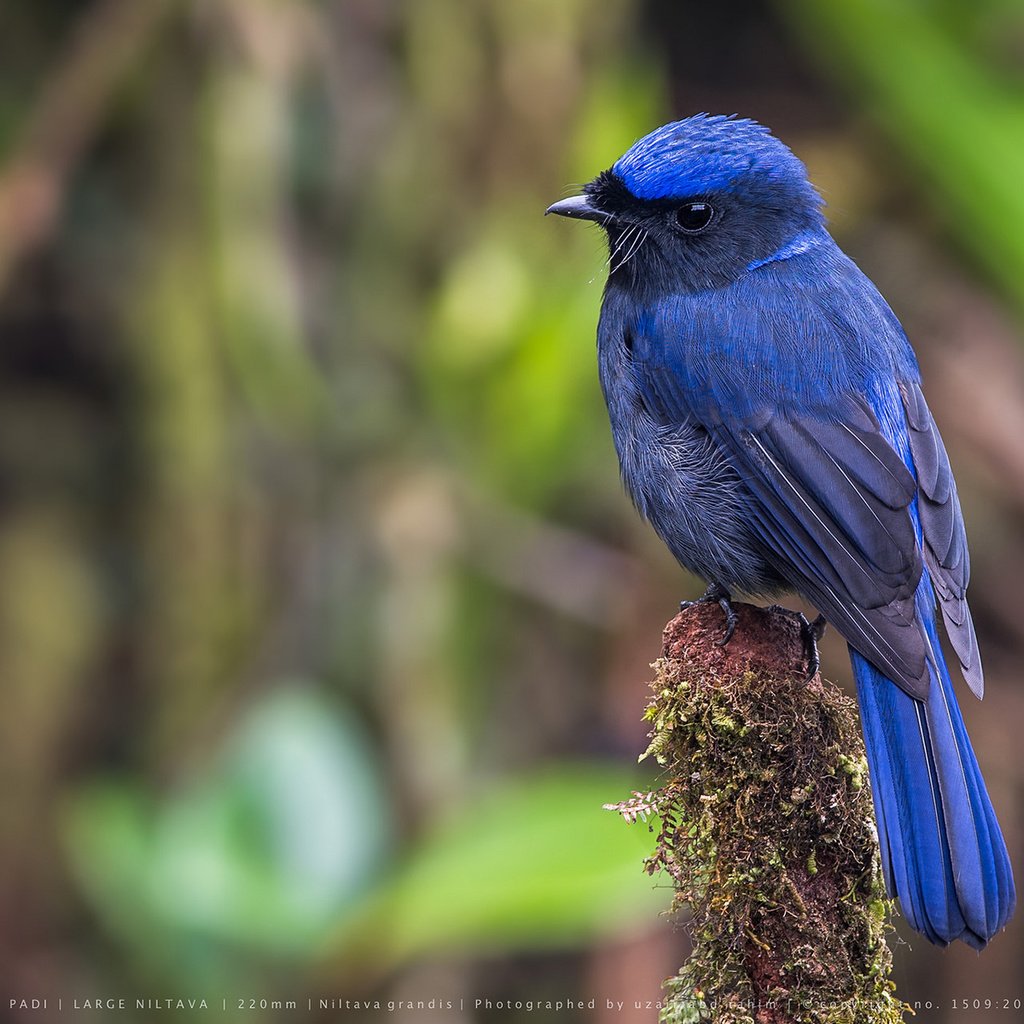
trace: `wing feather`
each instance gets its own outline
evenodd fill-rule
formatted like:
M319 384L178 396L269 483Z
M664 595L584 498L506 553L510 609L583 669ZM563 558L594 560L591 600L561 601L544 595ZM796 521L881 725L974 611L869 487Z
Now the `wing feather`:
M893 481L899 481L905 502L895 510L846 470L833 448L843 434L832 421L803 419L799 429L775 415L757 433L719 425L713 433L730 454L749 487L756 518L780 571L790 576L795 587L816 604L854 646L910 694L923 700L929 691L928 648L915 616L914 595L922 569L908 503L912 488L906 468L891 447L887 457L873 446L860 449L867 454L856 476L876 480L881 456L889 501L894 497ZM846 450L844 461L854 459Z
M898 453L883 438L877 419L864 399L851 395L837 408L812 411L762 407L734 417L717 408L700 418L735 467L748 489L749 513L765 545L766 555L779 572L824 613L863 655L913 696L923 700L929 691L928 646L915 616L914 597L923 568L910 508L918 484ZM666 368L647 368L641 383L652 410L669 420L694 414L677 376Z
M983 671L974 628L966 598L970 567L965 528L954 479L944 445L920 387L909 382L900 387L909 430L910 449L918 475L920 490L918 506L923 538L924 560L934 585L948 636L960 662L965 681L979 698L984 692Z

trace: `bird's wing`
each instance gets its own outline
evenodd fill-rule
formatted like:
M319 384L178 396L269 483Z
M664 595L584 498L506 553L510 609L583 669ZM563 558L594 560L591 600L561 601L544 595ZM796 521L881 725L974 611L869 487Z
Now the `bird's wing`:
M897 451L886 440L866 400L850 393L832 408L810 411L765 403L760 410L735 415L704 401L695 410L691 395L680 394L678 376L668 367L645 364L639 373L641 389L653 412L674 422L696 415L729 458L747 487L748 511L765 545L766 555L801 594L813 602L863 656L914 697L924 699L928 692L927 642L915 615L914 597L923 567L910 508L917 491L916 481ZM938 524L931 531L939 538Z
M942 440L920 388L916 383L905 383L900 387L908 427L909 440L919 485L918 509L922 530L924 559L937 594L948 636L960 662L964 678L973 692L980 698L984 689L982 666L973 624L966 597L970 568L965 529L954 479Z

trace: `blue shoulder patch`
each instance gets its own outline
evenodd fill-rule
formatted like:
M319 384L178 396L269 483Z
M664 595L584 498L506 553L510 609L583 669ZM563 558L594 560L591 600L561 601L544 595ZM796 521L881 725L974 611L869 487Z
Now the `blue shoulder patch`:
M768 256L750 263L747 267L748 272L771 263L781 261L806 253L822 243L824 239L822 232L802 232L773 253Z

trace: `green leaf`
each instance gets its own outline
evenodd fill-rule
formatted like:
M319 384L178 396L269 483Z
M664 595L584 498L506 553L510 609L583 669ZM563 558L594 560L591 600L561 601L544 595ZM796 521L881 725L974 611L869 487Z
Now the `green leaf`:
M127 941L183 949L192 936L279 953L299 953L320 942L342 910L364 891L382 865L387 847L389 810L358 723L305 686L280 690L251 708L205 775L160 801L131 781L109 780L86 787L73 798L66 821L66 836L73 866L85 894L111 929Z
M341 929L332 950L344 962L386 969L403 960L427 954L577 946L625 928L650 926L670 900L643 871L642 860L653 849L653 839L644 825L629 826L601 805L623 797L644 783L634 774L591 765L569 765L550 769L492 791L466 807L421 844L395 878Z

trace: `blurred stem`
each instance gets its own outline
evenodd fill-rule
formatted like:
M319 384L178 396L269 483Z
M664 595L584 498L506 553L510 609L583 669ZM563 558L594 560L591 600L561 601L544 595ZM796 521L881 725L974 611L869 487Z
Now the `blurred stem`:
M0 674L4 687L4 712L0 720L0 776L7 780L0 801L0 919L10 922L15 935L24 926L34 904L52 898L54 878L62 876L56 867L54 834L57 806L54 795L72 722L85 703L85 684L94 665L105 610L79 524L72 517L41 502L27 502L14 513L6 511L0 531L0 562L3 566L3 586L0 590Z
M0 176L0 292L1 296L15 264L45 239L55 224L69 177L107 114L113 94L137 63L170 11L181 0L100 0L88 6L54 71L45 77L45 86L27 115L23 132Z
M442 474L410 468L395 482L380 510L378 541L387 564L387 578L378 607L377 629L379 686L387 711L387 739L391 761L418 814L433 815L457 798L468 777L466 731L462 726L451 654L458 627L454 551L461 528L454 499Z
M142 544L145 555L144 674L158 689L157 709L152 725L157 763L165 761L207 716L222 677L226 628L236 610L228 563L239 535L230 517L230 452L226 387L214 325L208 239L196 214L200 193L194 158L199 121L197 89L167 90L162 122L160 171L153 188L152 230L160 241L141 270L136 290L134 353L142 394L142 450L148 454Z
M228 360L249 406L279 431L297 427L306 435L321 423L328 399L321 376L307 351L301 315L300 281L288 215L293 80L309 30L298 14L303 9L266 0L224 0L210 34L211 68L204 106L205 199L211 227L213 286L218 324Z

